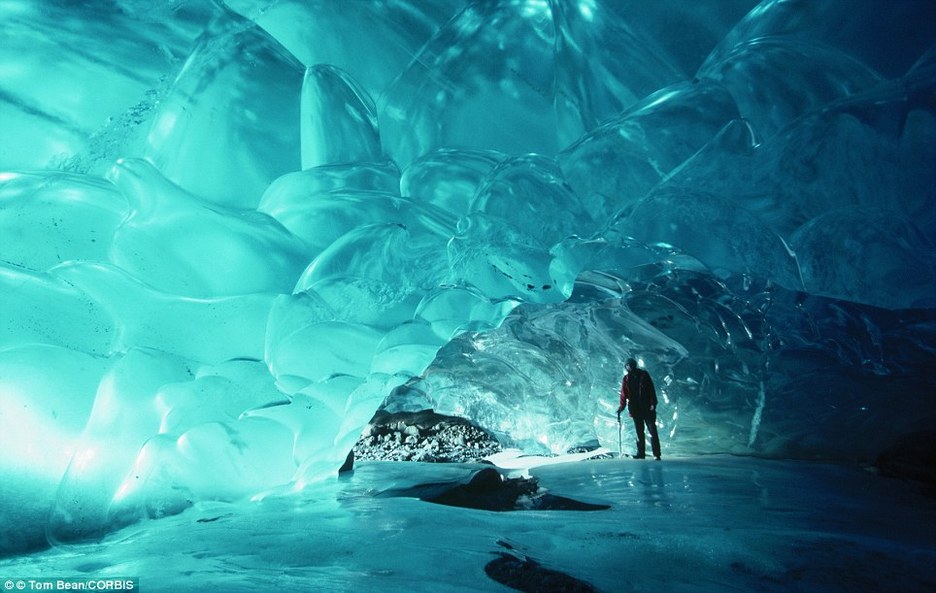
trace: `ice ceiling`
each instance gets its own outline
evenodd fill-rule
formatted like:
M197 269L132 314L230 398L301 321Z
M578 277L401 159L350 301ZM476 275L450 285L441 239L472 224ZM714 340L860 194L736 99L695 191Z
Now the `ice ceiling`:
M658 383L664 455L725 452L784 457L870 458L901 435L933 425L936 330L936 19L929 1L828 1L670 0L312 1L286 0L69 2L9 0L0 3L0 460L5 523L2 549L22 547L40 524L53 540L90 535L122 521L179 510L194 501L304 488L335 472L375 410L433 410L472 418L509 445L537 453L557 453L596 441L617 448L616 400L623 358L636 355Z

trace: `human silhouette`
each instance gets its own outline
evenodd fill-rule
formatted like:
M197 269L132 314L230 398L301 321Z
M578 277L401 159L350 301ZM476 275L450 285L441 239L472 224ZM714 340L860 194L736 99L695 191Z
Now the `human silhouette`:
M637 452L634 459L642 459L646 457L646 446L645 427L649 431L653 456L657 461L661 459L660 443L656 423L656 416L657 398L654 385L650 375L646 370L639 368L635 359L629 358L625 363L625 374L622 380L620 395L620 402L617 414L619 425L621 413L626 407L635 425Z

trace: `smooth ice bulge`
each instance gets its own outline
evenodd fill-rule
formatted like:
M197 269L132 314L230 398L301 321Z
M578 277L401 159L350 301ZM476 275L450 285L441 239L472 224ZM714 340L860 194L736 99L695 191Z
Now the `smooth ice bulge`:
M4 523L32 526L4 532L0 551L94 536L126 522L173 513L201 500L226 500L302 490L334 475L375 411L425 409L466 417L496 433L502 444L545 455L601 444L617 448L616 410L622 359L637 355L659 383L664 455L721 452L775 456L866 458L936 419L931 397L936 192L932 7L907 1L892 16L889 2L864 1L841 31L842 3L517 0L482 2L279 2L153 3L125 0L103 7L6 2L0 14L0 125L0 433ZM868 55L861 35L889 39L887 55Z
M156 165L169 180L208 200L230 206L252 208L268 184L280 175L300 168L299 135L296 123L299 119L303 69L301 64L274 39L253 23L235 18L216 20L210 35L203 36L156 107L146 140L147 146L144 156Z

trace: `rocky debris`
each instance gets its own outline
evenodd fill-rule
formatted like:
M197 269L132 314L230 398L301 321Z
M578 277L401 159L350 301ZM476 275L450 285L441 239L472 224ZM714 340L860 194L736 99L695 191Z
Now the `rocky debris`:
M502 447L493 435L464 418L442 415L429 410L417 412L406 412L390 413L378 411L362 432L362 436L352 450L354 460L406 461L452 463L478 463L485 457L501 451Z
M570 448L567 452L567 454L572 454L587 453L599 449L601 446L597 440L586 444ZM611 459L615 457L614 452L609 452L593 456L592 459Z

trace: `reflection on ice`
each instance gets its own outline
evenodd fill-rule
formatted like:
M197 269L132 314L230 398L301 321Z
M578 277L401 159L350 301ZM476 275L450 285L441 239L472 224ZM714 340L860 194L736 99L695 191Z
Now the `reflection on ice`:
M202 502L179 515L128 527L97 543L77 544L23 558L0 559L0 577L47 575L139 576L143 591L187 590L205 583L231 591L503 591L504 587L489 577L484 568L504 553L516 560L583 582L600 591L681 590L734 591L925 591L936 578L936 538L930 529L936 519L936 504L914 484L883 478L853 467L715 456L662 462L608 459L557 464L532 469L540 487L553 495L609 506L608 510L493 512L433 504L414 497L378 496L461 482L484 466L377 462L360 464L352 473L320 484L302 496L271 496L254 503Z

